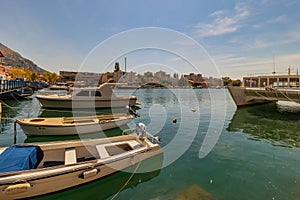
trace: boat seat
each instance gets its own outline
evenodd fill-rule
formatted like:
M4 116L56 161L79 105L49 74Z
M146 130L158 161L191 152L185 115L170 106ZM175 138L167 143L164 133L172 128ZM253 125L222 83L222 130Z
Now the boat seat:
M65 165L68 165L77 163L76 153L76 149L72 147L73 148L66 148L65 151Z
M128 141L128 143L131 147L132 149L136 149L141 147L140 143L136 142L138 141L132 140L130 141Z
M101 158L105 158L109 157L109 155L106 149L105 150L105 146L101 145L96 145L96 148L100 157Z

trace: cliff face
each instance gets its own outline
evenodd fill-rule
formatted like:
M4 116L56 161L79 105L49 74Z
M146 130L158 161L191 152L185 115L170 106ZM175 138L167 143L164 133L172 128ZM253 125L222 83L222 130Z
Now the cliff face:
M5 57L3 59L4 65L9 66L11 66L17 68L23 68L28 69L34 72L36 71L37 72L41 74L42 74L47 71L39 67L34 63L30 60L21 56L20 54L16 52L11 49L0 43L0 50Z

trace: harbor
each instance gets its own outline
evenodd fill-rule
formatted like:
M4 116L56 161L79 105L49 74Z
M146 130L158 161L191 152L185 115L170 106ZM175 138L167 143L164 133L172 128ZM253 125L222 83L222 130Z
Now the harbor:
M213 199L299 199L299 182L300 141L298 136L299 112L294 106L282 106L282 104L274 103L239 109L238 110L227 89L204 89L200 90L188 89L140 89L133 92L141 103L139 111L140 117L136 118L126 126L97 133L83 134L80 138L94 138L119 135L123 130L134 127L137 123L142 122L147 125L148 131L161 138L161 146L164 150L164 156L161 170L145 173L135 173L135 167L129 172L119 172L108 177L72 189L37 198L41 199L71 199L81 197L93 199L110 199L114 198L123 199L137 198L144 199L146 194L147 199L176 199L189 193L190 198L199 199L204 196L208 196ZM14 118L71 116L72 112L64 110L47 110L41 108L35 95L23 101L6 101L8 107L4 105L1 123L1 146L8 146L13 144ZM209 127L215 123L210 120L223 114L225 118L219 138L210 152L203 158L199 158L199 152L209 134ZM26 143L76 139L79 136L51 136L27 137L18 125L16 143ZM166 166L167 162L172 154L179 151L178 146L187 146L186 150L173 162ZM209 105L213 101L218 110L212 113ZM98 114L111 113L111 109L100 109ZM105 193L99 193L99 188L105 188ZM177 123L173 123L173 118L177 118ZM177 140L178 135L183 140ZM221 98L225 94L225 101ZM123 89L120 93L125 93ZM115 180L119 180L118 185Z
M300 1L291 0L281 1L241 1L231 0L214 2L190 1L71 1L22 1L1 1L0 62L0 200L30 199L37 200L137 200L300 200L300 78L299 19Z

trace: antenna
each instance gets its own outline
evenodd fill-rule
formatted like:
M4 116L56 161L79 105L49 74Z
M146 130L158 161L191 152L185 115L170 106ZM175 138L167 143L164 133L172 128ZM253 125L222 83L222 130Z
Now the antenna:
M124 77L126 82L128 83L127 76L126 67L127 69L127 60L125 56L125 72Z
M126 66L127 68L126 64L126 60L127 60L125 56L125 75L126 73Z
M276 74L275 67L275 59L273 54L273 70L272 74L275 75Z

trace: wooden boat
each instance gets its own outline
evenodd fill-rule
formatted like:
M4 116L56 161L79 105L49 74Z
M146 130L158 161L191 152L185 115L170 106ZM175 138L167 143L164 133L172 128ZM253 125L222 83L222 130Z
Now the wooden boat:
M116 96L113 91L113 88L116 87L117 83L105 83L97 87L72 88L68 94L39 94L35 96L39 101L42 107L47 108L52 108L59 109L57 108L68 109L77 108L81 109L86 108L104 108L121 107L125 107L126 105L133 106L138 105L136 96Z
M70 135L83 134L97 132L115 128L124 125L128 123L133 119L133 115L123 114L116 114L114 115L97 115L93 116L73 117L63 117L41 118L24 118L16 119L16 121L20 126L25 134L28 136L38 136L61 135Z
M107 138L79 140L65 141L22 144L4 148L0 148L0 199L12 199L29 198L63 190L99 179L121 170L124 170L143 161L156 156L161 156L163 152L160 146L150 141L156 138L145 133L138 134L125 135Z

